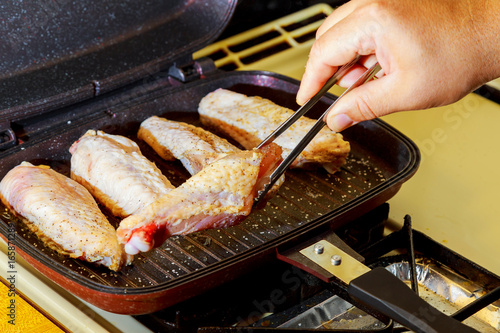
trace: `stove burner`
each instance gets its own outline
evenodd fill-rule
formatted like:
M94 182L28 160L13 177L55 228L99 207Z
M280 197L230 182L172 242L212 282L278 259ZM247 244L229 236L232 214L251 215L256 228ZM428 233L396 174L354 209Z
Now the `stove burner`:
M348 296L333 283L329 284L297 268L279 261L270 264L255 272L209 292L167 309L148 315L134 317L154 331L189 332L240 332L276 330L280 332L293 330L314 331L319 328L333 332L402 332L408 329L372 311L353 306ZM465 286L474 285L476 290L466 295L476 300L454 312L451 316L461 322L475 314L482 319L489 315L479 315L480 311L498 316L500 312L498 304L493 303L500 298L500 278L479 266L411 228L411 218L406 216L402 229L383 237L384 227L388 217L389 205L384 204L336 232L347 244L365 258L365 264L371 268L383 266L408 284L414 291L426 300L431 294L436 295L429 284L425 284L425 277L431 274L442 274L453 277L455 283L460 279ZM487 323L470 318L466 323L484 332L495 332L500 328L498 320ZM435 275L431 281L437 281ZM438 307L429 300L433 306Z

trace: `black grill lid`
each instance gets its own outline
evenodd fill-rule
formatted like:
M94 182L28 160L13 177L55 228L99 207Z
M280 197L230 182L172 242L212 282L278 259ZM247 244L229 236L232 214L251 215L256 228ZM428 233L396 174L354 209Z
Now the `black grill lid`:
M0 3L0 118L14 120L77 102L141 79L165 69L175 62L190 59L192 53L213 41L222 31L233 13L236 1L149 0L145 1L123 0L94 1L90 0L43 0L34 2L26 1L9 1Z

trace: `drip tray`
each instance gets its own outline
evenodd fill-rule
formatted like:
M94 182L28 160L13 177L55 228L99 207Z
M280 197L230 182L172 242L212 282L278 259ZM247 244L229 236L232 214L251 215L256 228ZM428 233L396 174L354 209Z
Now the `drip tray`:
M419 296L446 315L451 315L463 307L485 294L483 287L462 277L456 273L430 259L418 259L416 266L417 278L419 286ZM321 301L300 314L278 326L280 328L307 329L325 329L376 330L385 328L385 324L339 297L334 295ZM500 300L483 309L463 322L482 333L497 332L500 328ZM385 268L410 286L411 267L408 262L396 262Z

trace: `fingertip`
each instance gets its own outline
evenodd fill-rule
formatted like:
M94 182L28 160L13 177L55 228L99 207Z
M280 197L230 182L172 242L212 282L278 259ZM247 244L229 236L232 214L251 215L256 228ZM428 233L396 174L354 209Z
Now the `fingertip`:
M300 87L298 92L296 96L296 103L299 105L303 105L309 98L306 97L305 93L304 88Z
M296 96L296 100L297 104L302 105L309 99L313 96L315 92L319 91L319 90L321 86L320 85L322 81L311 80L308 74L309 74L307 70L304 74L300 83L298 91Z
M349 92L336 103L327 116L327 125L333 130L338 132L363 121L373 119L388 114L388 110L396 110L396 104L387 104L393 102L393 99L388 99L384 92L388 88L387 82L383 82L385 77L377 80L367 82ZM394 91L398 90L395 88L387 90Z
M347 114L343 113L339 113L331 116L327 118L327 124L329 128L336 132L340 132L352 126L358 122L353 121Z
M303 97L302 97L300 89L299 90L296 96L296 103L299 105L303 105L304 103Z

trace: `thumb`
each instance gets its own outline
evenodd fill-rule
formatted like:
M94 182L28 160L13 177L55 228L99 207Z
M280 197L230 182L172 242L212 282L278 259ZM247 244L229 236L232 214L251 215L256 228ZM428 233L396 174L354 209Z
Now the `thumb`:
M383 76L382 78L370 81L354 89L343 96L334 106L327 115L326 120L328 127L337 132L341 131L360 122L380 117L390 113L402 110L401 103L404 99L402 89L402 85L391 84L393 80L388 76Z

